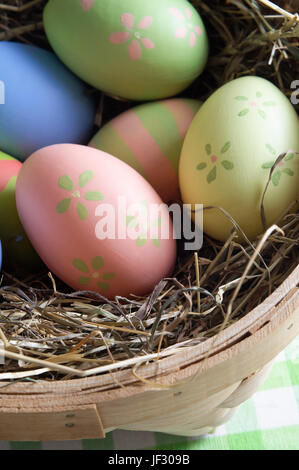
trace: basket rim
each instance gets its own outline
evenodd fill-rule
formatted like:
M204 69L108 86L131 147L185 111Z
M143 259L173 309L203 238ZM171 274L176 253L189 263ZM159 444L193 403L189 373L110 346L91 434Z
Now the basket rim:
M183 348L174 354L164 358L155 363L141 364L138 369L138 373L146 380L157 378L161 376L170 375L179 370L202 363L204 359L227 355L230 349L244 341L248 335L258 331L271 319L280 303L289 299L292 301L297 300L299 306L299 288L297 287L299 279L299 263L292 272L276 290L259 305L241 319L228 327L219 334L210 338L204 342L197 345ZM131 367L122 370L116 369L112 374L108 372L83 378L75 378L63 381L58 380L52 381L44 381L40 379L38 382L30 383L21 382L13 383L6 381L0 382L4 387L2 393L0 387L0 395L14 393L43 393L46 388L47 392L63 393L86 389L96 389L102 392L119 388L123 385L128 386L138 383L138 379L132 372ZM5 385L9 385L9 389Z

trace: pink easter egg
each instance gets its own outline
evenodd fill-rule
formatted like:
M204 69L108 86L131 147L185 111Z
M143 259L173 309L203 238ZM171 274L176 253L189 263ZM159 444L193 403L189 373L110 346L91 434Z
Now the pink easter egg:
M34 153L24 164L19 174L16 192L17 206L20 218L34 247L51 272L76 290L85 290L97 292L110 299L116 296L143 295L149 293L161 279L172 274L176 257L176 243L173 237L172 223L167 209L156 192L146 180L127 164L108 154L92 148L70 144L62 144L44 148Z

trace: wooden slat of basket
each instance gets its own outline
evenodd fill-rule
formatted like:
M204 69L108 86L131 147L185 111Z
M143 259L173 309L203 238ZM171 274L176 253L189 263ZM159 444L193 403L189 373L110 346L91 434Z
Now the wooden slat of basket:
M23 412L22 410L12 410L6 413L0 413L0 440L18 441L21 440L35 441L56 440L73 440L94 437L102 438L106 436L96 405L89 405L64 408L56 407L55 409L49 408L43 408L39 410L38 407L32 411Z
M213 412L224 401L238 388L240 381L211 395L199 400L198 397L201 385L199 380L181 385L173 389L169 389L161 391L153 390L144 392L140 395L135 395L103 404L98 405L103 414L103 423L105 428L114 428L157 431L161 429L161 426L173 427L178 426L182 429L186 428L189 422L194 422L194 416L198 418L202 415ZM107 404L107 412L103 411ZM123 412L126 407L127 413Z
M209 429L208 432L224 423L234 415L236 409L218 407L209 409L204 411L201 406L197 407L195 403L181 409L179 408L166 417L160 413L160 416L154 419L149 417L146 421L138 422L124 428L127 430L140 430L147 431L158 430L161 432L178 435L195 436L205 434L205 428Z
M249 377L243 380L239 387L221 404L221 408L235 408L250 398L260 387L266 379L273 365L273 361L268 364L262 369Z

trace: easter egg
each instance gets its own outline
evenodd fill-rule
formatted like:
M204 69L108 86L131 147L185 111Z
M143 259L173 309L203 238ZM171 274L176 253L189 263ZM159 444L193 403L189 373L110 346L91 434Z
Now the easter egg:
M166 238L160 231L166 229L172 233L172 225L166 205L161 206L161 212L153 214L151 209L162 204L161 199L148 182L132 168L115 157L95 149L77 145L63 144L47 147L36 152L24 163L17 182L17 207L22 222L33 245L49 269L67 284L77 290L87 290L99 293L108 298L112 298L116 295L129 296L130 294L141 295L151 292L155 285L163 278L170 275L174 267L176 256L176 243L173 237Z
M131 166L147 179L165 202L174 201L180 199L178 179L178 166L182 145L187 131L193 119L201 104L199 101L188 99L170 99L158 102L149 103L135 107L121 114L100 129L90 142L91 146L115 156Z
M196 9L187 0L152 0L147 2L138 0L49 0L44 11L44 26L49 41L56 53L69 68L86 82L108 94L124 98L143 101L152 100L174 96L190 85L203 72L208 56L208 41L206 31L201 18Z
M81 143L87 144L93 132L93 122L96 109L96 104L86 85L68 70L53 53L47 51L34 46L10 42L0 42L0 83L2 87L3 103L0 102L0 148L5 152L21 160L25 159L36 150L48 145L62 143Z
M5 253L5 257L9 266L15 269L21 268L29 270L35 270L41 267L41 263L37 255L34 251L27 237L19 219L16 204L16 182L18 174L22 166L20 162L0 151L0 235Z
M197 114L190 127L183 146L179 169L180 187L184 203L221 207L237 222L248 238L252 240L264 231L261 215L262 200L264 207L267 227L273 224L288 207L299 195L299 154L299 136L297 115L291 103L276 86L264 79L257 77L242 77L226 84L219 89L206 101ZM234 224L218 208L204 210L203 231L216 239L223 241L227 238ZM284 157L271 173L271 169L279 156L286 153ZM263 200L263 195L270 178L270 181Z

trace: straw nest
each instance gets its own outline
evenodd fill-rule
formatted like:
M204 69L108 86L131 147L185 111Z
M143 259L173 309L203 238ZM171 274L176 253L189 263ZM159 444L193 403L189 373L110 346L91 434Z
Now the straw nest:
M141 361L156 360L176 350L205 341L245 315L272 293L292 271L298 263L299 225L298 200L293 203L277 222L252 244L248 242L240 246L236 235L239 229L236 225L225 245L204 237L204 246L198 253L186 254L181 251L173 278L162 280L147 298L117 298L112 303L99 295L91 297L89 292L74 292L46 271L19 279L17 273L3 273L0 288L0 336L6 351L6 363L1 369L0 380L66 380L88 370L93 374L109 371L109 366L132 367ZM217 87L232 79L245 75L258 75L272 80L287 96L291 93L290 84L299 74L299 17L295 13L299 8L299 0L290 0L273 3L266 0L193 0L207 26L212 48L209 63L203 75L183 95L205 100ZM47 0L7 0L0 3L0 40L16 40L49 48L42 26L42 10ZM133 105L114 101L103 96L97 120L104 122ZM260 217L264 218L262 205Z

